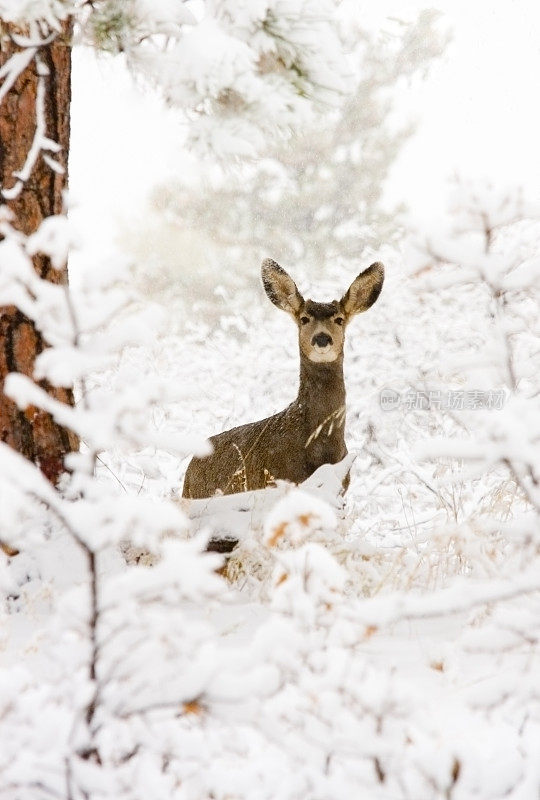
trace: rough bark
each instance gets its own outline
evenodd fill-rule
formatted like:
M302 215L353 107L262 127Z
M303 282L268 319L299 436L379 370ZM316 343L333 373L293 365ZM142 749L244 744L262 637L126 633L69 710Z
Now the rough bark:
M50 481L56 483L63 471L63 456L78 447L77 436L56 424L51 415L31 405L22 412L3 392L5 375L15 371L32 377L36 357L47 345L31 321L14 307L2 307L0 311L0 439L38 465ZM65 170L60 174L52 170L40 157L18 197L12 200L1 199L14 213L14 227L28 235L36 230L45 217L63 212L63 192L67 186L67 165L70 129L69 116L71 92L71 63L70 30L68 25L52 44L39 49L39 57L47 69L45 100L46 136L61 145L61 151L53 156ZM2 189L9 189L17 182L12 174L23 167L34 137L36 121L37 68L35 58L17 80L0 105L0 180ZM58 284L67 281L67 269L55 270L47 257L39 255L34 258L35 269L42 278ZM0 66L20 49L11 39L12 28L4 25L0 42ZM39 385L59 401L73 404L71 389L54 387L42 380Z

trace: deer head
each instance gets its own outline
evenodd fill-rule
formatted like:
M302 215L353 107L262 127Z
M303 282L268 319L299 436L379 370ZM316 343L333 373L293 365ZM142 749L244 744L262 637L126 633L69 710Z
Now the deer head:
M305 300L299 292L294 282L284 269L271 259L264 259L262 266L262 279L264 288L270 300L279 308L290 314L296 322L299 333L299 344L301 353L312 362L319 363L333 362L341 356L343 351L346 326L354 315L364 312L374 304L381 291L384 278L384 267L380 262L376 262L358 275L341 299L325 303Z

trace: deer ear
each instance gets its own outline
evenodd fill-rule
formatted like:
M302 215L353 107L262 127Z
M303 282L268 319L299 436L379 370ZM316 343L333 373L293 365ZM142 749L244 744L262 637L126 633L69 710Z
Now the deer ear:
M346 315L351 316L365 311L373 305L379 296L381 291L384 279L384 265L377 261L357 276L341 300L341 305Z
M267 295L272 302L279 308L295 316L300 309L304 301L297 288L296 285L284 269L271 259L265 259L262 263L261 273L263 285Z

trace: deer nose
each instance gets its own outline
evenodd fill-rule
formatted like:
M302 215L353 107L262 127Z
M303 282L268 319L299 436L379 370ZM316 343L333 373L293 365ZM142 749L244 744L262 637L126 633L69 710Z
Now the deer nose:
M332 344L332 340L331 336L323 332L316 334L312 339L312 345L316 345L320 347L324 347Z

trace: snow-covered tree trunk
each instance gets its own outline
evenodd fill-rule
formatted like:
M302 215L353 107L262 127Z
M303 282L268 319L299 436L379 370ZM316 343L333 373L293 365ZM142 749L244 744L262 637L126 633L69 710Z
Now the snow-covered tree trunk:
M46 217L63 213L63 191L67 184L67 165L70 131L69 116L71 89L71 26L68 22L63 25L62 33L36 48L34 36L11 24L4 24L1 38L0 67L3 80L0 97L0 175L3 201L13 214L12 225L26 236L34 233ZM32 376L36 357L47 345L33 323L17 308L11 306L0 308L0 438L39 466L48 479L56 483L63 470L63 457L78 446L78 438L65 428L57 424L49 413L32 405L22 412L3 392L4 379L9 372L16 372ZM67 270L56 270L47 256L38 253L32 259L39 276L56 284L67 282ZM73 397L71 389L51 386L46 380L39 384L56 399L72 405ZM11 86L11 81L17 70L17 59L21 65L28 61Z

